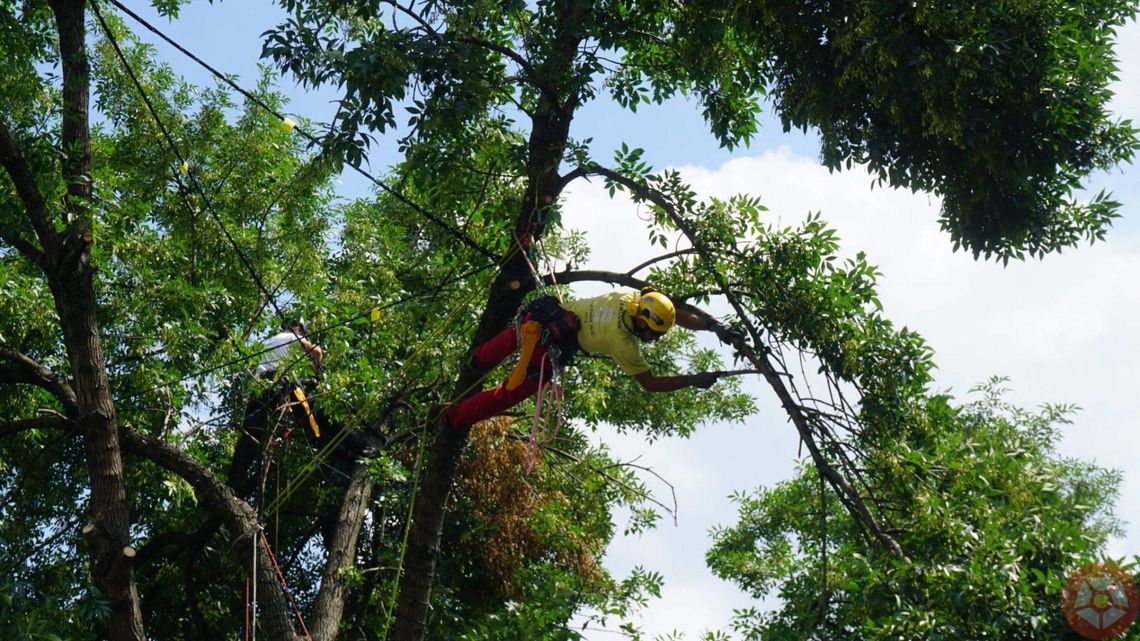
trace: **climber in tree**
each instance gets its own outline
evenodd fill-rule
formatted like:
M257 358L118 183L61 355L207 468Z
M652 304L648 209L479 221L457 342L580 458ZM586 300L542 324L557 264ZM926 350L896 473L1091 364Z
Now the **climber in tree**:
M354 429L341 437L344 426L332 420L318 410L305 392L307 386L311 391L323 368L323 352L320 346L309 339L306 326L302 321L289 319L281 323L281 330L262 344L264 355L256 370L256 378L262 382L255 393L248 398L239 438L231 463L228 478L229 484L241 493L247 493L253 478L249 471L263 445L262 441L272 419L285 414L291 414L290 425L296 425L310 435L321 448L334 439L340 444L335 451L341 458L372 457L379 451L373 437ZM290 366L301 359L308 359L314 377L295 380L289 374ZM288 434L291 430L287 427L279 436ZM290 355L294 355L296 360L290 361Z
M710 388L719 376L712 372L672 376L655 376L641 352L640 343L657 341L676 324L688 329L714 331L722 342L730 343L741 338L739 333L713 319L706 319L676 307L668 297L649 286L640 291L618 291L595 297L561 303L551 296L540 297L530 304L519 319L518 327L510 327L476 348L469 362L477 370L486 371L494 367L521 346L519 361L507 379L494 389L483 391L444 410L445 423L453 427L465 427L499 414L536 393L541 378L550 376L554 366L566 364L579 349L590 354L609 356L648 392L670 392L688 387Z

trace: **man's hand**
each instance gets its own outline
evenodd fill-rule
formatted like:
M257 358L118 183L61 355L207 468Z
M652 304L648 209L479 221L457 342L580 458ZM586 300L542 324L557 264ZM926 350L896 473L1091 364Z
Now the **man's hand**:
M714 319L709 319L707 329L713 332L723 344L731 345L744 340L744 336L739 330L725 325Z
M689 375L689 382L690 386L704 389L708 389L716 383L719 377L718 374L711 372L702 372L700 373Z

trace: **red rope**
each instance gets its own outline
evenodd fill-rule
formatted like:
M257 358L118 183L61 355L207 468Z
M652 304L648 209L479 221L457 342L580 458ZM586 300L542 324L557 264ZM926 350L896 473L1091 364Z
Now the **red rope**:
M312 637L307 628L300 611L295 602L282 572L271 549L266 536L263 530L259 530L264 546L276 572L299 622L305 636L308 641L313 641Z

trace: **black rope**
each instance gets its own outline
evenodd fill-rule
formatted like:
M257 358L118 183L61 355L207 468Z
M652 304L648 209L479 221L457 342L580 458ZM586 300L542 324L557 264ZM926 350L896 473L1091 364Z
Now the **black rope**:
M106 0L144 27L207 70L213 75L254 104L283 121L287 117L252 93L238 85L232 78L216 69L153 26L147 21L126 7L118 0ZM355 171L378 187L418 213L470 248L493 260L497 260L498 256L482 246L469 236L415 202L401 192L377 178L357 165L347 164ZM298 125L294 125L295 130L311 143L323 148L320 139L306 131Z

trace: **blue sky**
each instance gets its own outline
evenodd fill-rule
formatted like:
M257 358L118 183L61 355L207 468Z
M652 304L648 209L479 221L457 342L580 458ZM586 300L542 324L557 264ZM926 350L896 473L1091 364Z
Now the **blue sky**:
M1078 404L1083 410L1060 444L1063 455L1091 459L1124 472L1123 494L1117 512L1129 522L1125 536L1113 542L1109 552L1116 556L1140 554L1140 394L1140 342L1136 330L1140 309L1140 172L1130 165L1090 179L1090 190L1108 189L1125 204L1123 216L1104 243L1005 267L953 253L947 235L938 229L938 200L931 195L870 188L871 178L858 171L832 175L817 165L816 136L794 132L787 135L768 117L752 147L726 152L707 134L697 105L678 99L660 107L645 107L633 115L601 100L586 107L575 122L573 136L594 138L593 149L602 160L623 142L644 149L651 165L678 167L701 194L722 196L743 191L761 196L772 220L793 224L815 210L838 229L849 255L864 249L883 273L880 290L888 317L923 334L936 352L937 388L964 398L967 388L996 374L1011 377L1012 400L1030 408L1046 402ZM618 456L652 466L676 486L680 505L678 526L667 523L643 537L617 539L605 561L618 574L638 564L662 571L667 579L663 597L646 608L641 624L652 634L680 630L692 639L703 629L726 627L732 608L751 604L736 588L712 578L702 564L710 527L735 521L729 493L776 482L790 474L797 457L796 436L765 388L755 387L761 411L741 425L709 425L688 440L666 439L648 446L636 434L597 434ZM137 1L129 5L212 64L252 85L261 48L259 34L277 22L280 12L264 2L191 3L175 23L167 23ZM623 270L651 255L635 207L623 198L609 199L598 185L582 183L568 189L564 217L567 226L585 230L594 249L591 267ZM1140 120L1140 29L1132 22L1121 39L1121 71L1113 110L1122 117ZM293 99L287 110L319 121L332 114L331 93L310 94L285 81L281 89ZM212 82L204 72L165 44L157 43L158 55L193 83ZM393 145L382 140L372 155L374 172L398 161ZM342 188L346 196L364 193L363 182L348 176ZM613 634L591 632L591 639L611 639Z

